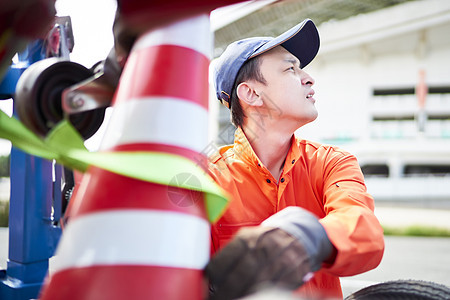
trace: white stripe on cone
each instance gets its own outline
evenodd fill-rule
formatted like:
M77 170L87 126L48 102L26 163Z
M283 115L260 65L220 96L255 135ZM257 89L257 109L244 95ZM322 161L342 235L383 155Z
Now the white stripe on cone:
M149 97L120 103L115 106L106 132L101 144L101 149L104 150L120 145L138 143L155 143L181 147L189 149L197 152L201 152L207 144L208 134L206 129L208 126L208 112L202 107L194 103L180 99L165 97Z
M209 16L205 14L192 18L184 19L159 29L155 29L140 38L133 47L133 51L148 47L160 45L175 45L192 49L203 54L210 59L212 51L212 33L210 29L210 25Z
M52 264L52 269L56 272L66 269L99 265L145 265L197 269L203 269L209 260L210 242L210 236L209 225L207 221L198 217L187 214L156 210L123 210L89 214L71 220L61 240Z

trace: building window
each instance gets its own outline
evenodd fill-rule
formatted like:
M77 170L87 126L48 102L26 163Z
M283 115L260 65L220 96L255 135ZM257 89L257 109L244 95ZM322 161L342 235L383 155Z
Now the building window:
M365 177L380 177L385 178L389 176L389 167L385 164L367 164L360 167Z
M404 173L405 177L413 177L434 176L450 176L450 165L439 165L417 164L409 164L404 166Z
M414 87L409 87L385 89L374 89L372 100L370 104L371 126L370 134L372 138L381 139L406 139L415 138L420 132L424 133L426 137L431 138L445 139L450 138L450 86L436 86L432 87L428 87L428 93L424 109L419 108L418 100L416 96Z

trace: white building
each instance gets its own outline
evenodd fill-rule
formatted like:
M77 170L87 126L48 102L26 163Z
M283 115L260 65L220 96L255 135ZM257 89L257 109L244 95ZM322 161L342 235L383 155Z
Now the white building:
M450 0L436 0L408 1L397 5L373 8L370 12L356 15L358 1L319 1L318 2L340 3L343 9L350 9L341 3L353 4L353 16L341 16L339 20L324 20L319 23L314 17L321 18L321 12L304 6L310 1L287 1L287 5L298 4L301 11L312 11L310 18L317 23L321 38L321 48L317 57L306 69L315 79L316 103L320 115L316 121L300 129L296 134L307 139L338 145L356 155L364 171L368 188L378 203L385 201L419 202L423 205L450 205ZM219 115L218 142L229 142L230 133L224 133L224 128L230 129L228 110L216 106L210 110ZM280 2L251 13L246 17L250 19L265 16L271 8L279 14L282 10ZM283 28L273 29L281 24L268 22L266 35L275 35L300 22L304 17L298 16L296 22ZM428 91L420 102L416 90ZM265 31L261 27L257 33Z

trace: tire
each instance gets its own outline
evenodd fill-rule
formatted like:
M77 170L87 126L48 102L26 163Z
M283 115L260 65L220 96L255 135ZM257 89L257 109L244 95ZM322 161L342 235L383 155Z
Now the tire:
M397 280L378 284L367 287L352 294L345 298L345 300L370 300L374 299L385 300L389 299L398 300L402 299L417 300L439 300L450 299L450 287L432 282L416 280Z

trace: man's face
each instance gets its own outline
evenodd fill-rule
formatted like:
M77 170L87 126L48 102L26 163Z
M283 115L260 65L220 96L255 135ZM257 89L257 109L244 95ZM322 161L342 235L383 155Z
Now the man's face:
M260 70L267 84L259 83L257 90L262 97L264 105L277 109L278 113L277 116L282 121L293 121L297 128L317 119L318 112L315 107L314 91L311 87L314 83L314 79L301 69L299 60L293 55L281 46L279 46L261 56Z

